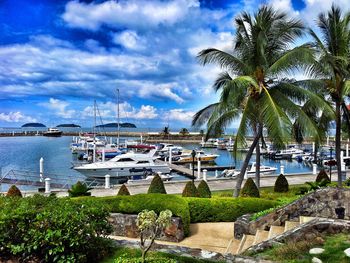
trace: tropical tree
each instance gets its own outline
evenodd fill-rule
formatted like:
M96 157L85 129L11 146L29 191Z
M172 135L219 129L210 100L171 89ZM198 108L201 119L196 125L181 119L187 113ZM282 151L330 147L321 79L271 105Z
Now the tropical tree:
M286 14L275 10L268 6L262 6L254 16L244 12L235 19L236 32L235 45L232 53L212 48L201 51L198 56L202 64L214 63L220 65L225 71L219 75L213 86L216 91L221 93L219 101L204 108L195 114L192 125L202 125L207 122L207 137L214 135L235 120L240 118L240 123L238 128L234 145L234 153L236 157L238 145L246 146L246 136L249 132L253 132L254 138L242 166L236 185L234 196L238 197L245 172L254 149L259 147L259 142L262 138L264 128L271 140L278 147L283 147L291 137L293 125L293 120L298 119L301 125L299 127L303 134L318 136L317 127L314 121L302 110L301 103L307 101L315 106L326 107L322 98L315 94L296 85L293 80L283 78L286 73L291 73L296 68L306 66L313 61L313 53L308 45L290 47L298 37L302 36L304 32L304 27L300 20L288 18ZM259 186L260 155L257 154L257 170L256 181Z
M349 74L350 66L350 13L348 12L343 15L339 7L332 5L331 9L326 13L321 13L318 17L317 24L321 37L318 36L314 31L310 29L310 34L313 39L312 45L316 52L316 62L310 67L308 73L317 80L307 81L304 82L308 88L317 89L321 89L326 92L329 98L333 103L335 110L336 137L335 137L338 180L338 185L340 188L342 184L341 171L341 136L342 120L346 121L349 128L349 113L345 103L345 98L349 96L350 90Z

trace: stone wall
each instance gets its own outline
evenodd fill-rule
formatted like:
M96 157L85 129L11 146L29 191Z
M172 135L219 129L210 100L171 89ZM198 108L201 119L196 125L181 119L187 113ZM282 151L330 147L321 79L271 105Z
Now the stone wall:
M139 232L136 223L137 215L124 214L118 213L112 213L109 218L109 222L110 222L113 228L113 233L110 235L123 236L133 238L139 237ZM158 239L159 240L175 242L178 242L184 239L185 235L184 234L184 229L181 217L172 217L171 221L171 225L163 231Z
M306 223L301 225L271 239L262 242L254 246L251 247L246 251L251 252L260 252L277 244L285 243L289 242L308 241L312 242L318 239L323 240L322 238L325 234L330 235L341 233L350 233L350 221L345 220L322 218L316 218Z
M294 221L298 220L299 216L306 216L321 217L335 219L343 219L350 220L350 189L336 188L332 188L328 187L311 193L293 202L266 215L261 217L254 221L250 221L250 215L245 215L237 219L234 225L234 235L236 239L241 239L244 233L254 235L257 229L263 229L268 230L271 225L279 226L284 224L285 220Z

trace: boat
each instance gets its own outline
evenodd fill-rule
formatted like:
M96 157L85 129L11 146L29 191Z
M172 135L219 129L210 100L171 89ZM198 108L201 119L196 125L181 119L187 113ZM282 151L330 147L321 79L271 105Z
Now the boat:
M73 169L79 172L87 177L100 178L104 178L108 174L112 177L125 177L139 175L143 175L147 173L153 173L160 172L164 174L169 174L170 170L169 166L165 163L156 163L157 156L155 156L156 150L157 149L153 149L144 153L138 153L130 152L118 155L110 160L106 161L96 162L88 164L83 164L74 166Z
M43 131L43 136L54 137L58 137L62 136L62 131L58 130L60 129L54 128L48 128L48 130L44 132Z
M172 160L175 163L181 164L182 163L192 163L193 161L197 162L199 160L203 163L214 162L215 160L219 155L215 154L208 154L202 151L197 150L196 153L194 160L193 159L192 155L192 151L188 150L187 151L183 151L181 155L173 157Z
M218 139L212 138L210 138L206 141L204 141L203 137L202 140L200 144L201 147L204 148L217 148L218 143Z
M278 168L269 166L261 165L260 168L260 174L266 175L268 174L272 174L276 172L277 169ZM236 177L240 174L240 170L235 170L227 169L229 170L225 170L221 173L220 177L231 177L235 178ZM256 172L256 163L254 162L250 164L249 164L246 171L247 176L250 177L254 176Z
M299 155L304 154L304 151L300 149L295 146L291 146L290 148L283 150L276 151L272 156L273 159L278 159L276 160L285 159L290 159Z
M126 182L129 184L146 183L150 183L153 179L156 176L154 175L147 175L146 178L138 179L130 179ZM170 181L172 180L174 176L169 175L159 174L160 177L162 181Z

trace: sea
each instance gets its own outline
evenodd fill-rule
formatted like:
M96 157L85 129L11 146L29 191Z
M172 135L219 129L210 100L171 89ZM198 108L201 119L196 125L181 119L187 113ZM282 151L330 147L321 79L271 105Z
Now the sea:
M54 137L34 136L11 136L9 137L0 137L0 159L1 177L28 174L32 179L39 178L39 173L40 167L39 162L42 157L44 161L44 173L53 177L73 182L86 180L84 176L72 169L73 163L77 161L76 156L72 154L69 147L73 137L71 136ZM277 168L277 173L279 173L281 164L285 167L285 173L302 173L312 171L312 167L294 160L274 160L262 158L262 165L272 166ZM208 153L218 154L219 156L216 160L216 165L221 166L230 166L240 168L246 153L239 153L236 157L231 153L225 150L219 150L215 148L209 148L203 150ZM188 143L179 145L187 149L200 149L199 144ZM185 180L187 178L177 173L173 173L173 180ZM209 171L208 176L215 176L215 171ZM121 142L126 139L133 140L138 138L121 138ZM7 185L2 185L0 190L4 191ZM255 155L252 156L251 162L255 162Z

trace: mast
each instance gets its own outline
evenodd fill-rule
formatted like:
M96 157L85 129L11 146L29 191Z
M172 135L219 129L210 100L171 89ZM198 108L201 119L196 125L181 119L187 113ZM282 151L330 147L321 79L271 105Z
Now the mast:
M95 131L96 127L96 100L94 100L94 124L93 129L94 141L95 143L96 129Z
M120 116L119 101L120 97L119 99L119 90L117 87L117 125L118 123L117 130L117 146L119 149L120 137Z

